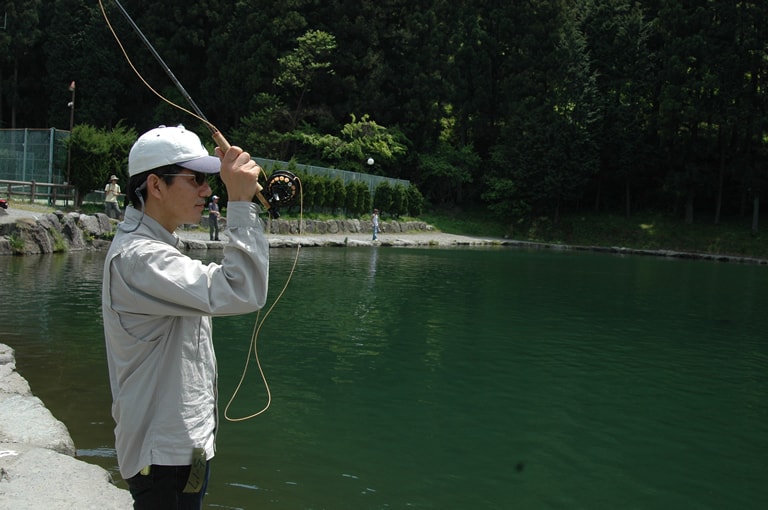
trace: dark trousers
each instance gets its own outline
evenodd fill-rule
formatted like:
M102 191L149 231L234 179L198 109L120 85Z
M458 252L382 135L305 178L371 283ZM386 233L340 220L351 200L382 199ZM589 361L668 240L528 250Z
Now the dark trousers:
M219 232L218 217L214 216L209 216L209 222L210 240L218 240L219 236Z
M117 202L104 202L106 215L111 218L118 219L120 218L120 208Z
M189 477L191 466L164 466L152 465L148 475L138 474L126 480L134 502L134 510L201 510L210 472L210 462L207 462L204 483L199 493L184 493L183 490Z

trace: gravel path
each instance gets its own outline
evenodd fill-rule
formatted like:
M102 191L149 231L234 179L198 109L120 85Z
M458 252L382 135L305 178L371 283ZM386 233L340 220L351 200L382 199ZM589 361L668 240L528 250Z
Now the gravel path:
M15 221L21 218L30 218L37 219L45 213L40 212L27 210L23 209L16 209L11 206L7 209L0 209L0 223L10 223Z
M466 236L450 234L435 231L389 234L379 234L377 242L372 240L370 233L309 234L293 235L267 234L271 247L314 246L468 246L518 244L512 241L503 239ZM202 231L178 231L179 237L186 242L197 242L205 244L207 248L213 248L226 242L226 233L221 233L219 242L209 240L209 233Z

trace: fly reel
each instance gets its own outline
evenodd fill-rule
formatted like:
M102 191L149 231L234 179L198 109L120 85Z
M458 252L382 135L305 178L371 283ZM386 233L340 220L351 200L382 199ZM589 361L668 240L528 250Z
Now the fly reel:
M285 207L289 207L295 202L299 195L300 189L300 180L296 175L288 171L280 170L272 173L269 177L261 192L269 206L269 213L271 217L275 219L279 217L279 209Z

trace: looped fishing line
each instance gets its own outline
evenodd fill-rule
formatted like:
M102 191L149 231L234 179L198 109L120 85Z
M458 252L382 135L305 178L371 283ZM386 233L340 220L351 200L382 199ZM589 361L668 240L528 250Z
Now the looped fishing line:
M297 248L295 257L292 266L285 284L273 303L264 316L261 321L258 321L258 312L247 356L241 377L230 399L225 408L224 415L227 420L233 422L244 421L255 417L265 412L269 407L271 403L271 392L258 356L257 343L259 332L266 319L275 307L277 303L282 297L295 271L299 256L301 243L297 243ZM267 394L267 401L263 409L250 415L238 418L233 418L229 416L229 409L236 397L244 381L249 364L251 350L253 351L259 372ZM299 236L302 236L303 212L303 193L300 182L300 195Z
M257 344L259 334L262 326L284 294L292 278L298 261L301 243L297 243L296 254L291 269L284 285L273 303L259 322L260 310L257 314L242 375L230 399L225 408L224 416L229 421L236 422L248 420L264 413L271 406L272 396L268 383L258 355ZM228 414L229 408L239 392L245 379L252 351L267 395L267 402L261 410L253 414L237 418L231 418ZM105 10L102 0L98 1L103 16L109 29L116 41L125 59L131 68L145 86L161 100L174 107L203 122L215 134L219 130L209 121L205 117L170 71L145 38L145 42L182 93L198 112L193 112L166 98L152 87L134 65L112 25ZM300 206L299 217L299 236L303 235L303 190L300 179L296 176L298 182ZM144 37L117 0L114 0L142 38ZM264 170L259 166L261 170L260 175L266 176Z

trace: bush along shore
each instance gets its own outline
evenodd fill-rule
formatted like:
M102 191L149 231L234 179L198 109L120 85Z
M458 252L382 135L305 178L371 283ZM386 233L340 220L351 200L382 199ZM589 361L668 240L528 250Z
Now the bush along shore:
M740 256L658 249L642 249L617 246L588 246L526 241L502 238L447 234L422 221L382 221L382 233L377 241L372 241L370 221L357 219L305 220L267 218L265 228L271 247L321 246L503 246L530 249L588 251L625 255L636 255L694 259L767 265L768 259ZM18 255L107 249L119 223L102 213L91 214L55 212L34 215L17 210L14 215L0 215L0 255ZM226 219L221 220L222 241L209 241L207 218L201 218L201 225L191 225L178 231L180 250L222 249L226 242Z

